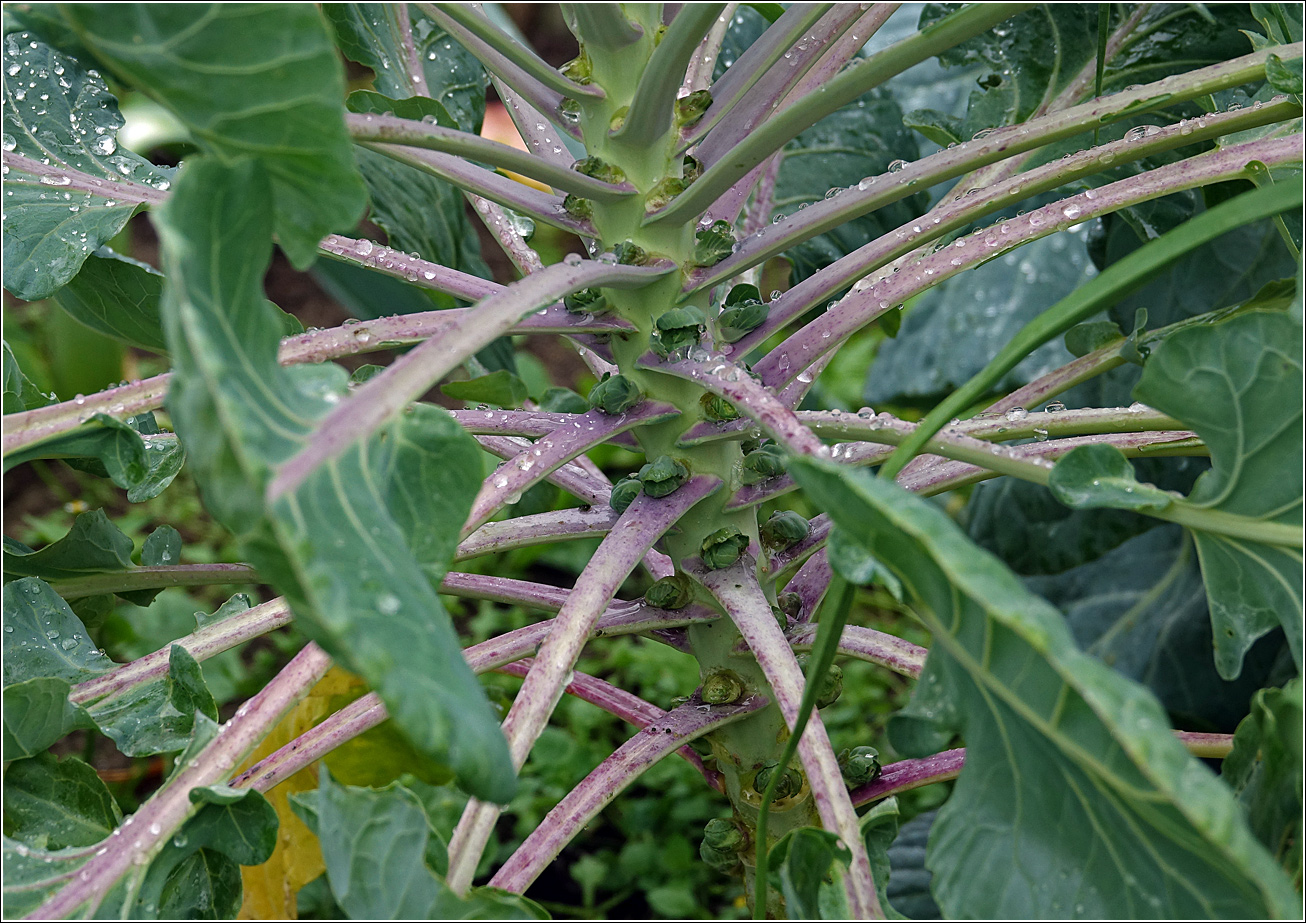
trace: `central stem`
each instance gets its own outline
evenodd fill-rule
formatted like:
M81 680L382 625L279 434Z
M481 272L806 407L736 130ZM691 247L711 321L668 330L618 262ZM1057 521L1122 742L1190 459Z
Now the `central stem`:
M664 549L676 563L698 555L704 538L722 527L736 527L757 547L759 543L757 517L753 509L729 510L725 507L738 484L742 453L738 440L721 440L681 446L679 437L706 418L701 400L707 392L695 382L639 366L638 361L648 353L657 318L674 307L692 305L710 318L715 314L707 288L681 301L685 276L694 266L697 214L681 223L666 221L644 226L645 197L667 178L683 179L683 160L676 150L677 129L670 124L655 143L641 146L622 144L612 133L623 109L630 105L641 68L655 44L646 38L618 49L583 46L594 79L606 90L603 100L581 100L581 127L589 154L616 168L642 193L622 202L592 202L592 218L601 251L631 242L655 258L667 258L683 268L641 289L601 291L612 311L635 326L632 332L611 335L610 349L621 374L637 384L648 398L673 404L682 414L631 430L648 460L668 454L687 466L692 474L714 474L727 486L691 508L663 540ZM753 783L758 770L781 754L790 733L778 709L773 704L750 717L718 729L708 739L737 818L750 833L755 829L760 796ZM742 682L745 696L759 692L775 699L755 657L737 652L741 636L731 619L723 618L688 628L688 638L703 679L729 669ZM775 839L794 827L820 824L806 783L800 791L772 805L769 839ZM741 853L748 893L753 893L751 848ZM760 582L768 602L775 603L774 578L762 573ZM699 602L717 606L701 589ZM701 345L711 348L709 331Z

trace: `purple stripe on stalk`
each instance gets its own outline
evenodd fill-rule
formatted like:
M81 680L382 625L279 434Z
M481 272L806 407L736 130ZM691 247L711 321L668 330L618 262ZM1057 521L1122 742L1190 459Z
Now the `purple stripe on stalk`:
M824 544L828 537L830 522L826 514L822 514L813 520L813 528L809 540L820 544L785 587L785 592L795 592L800 598L800 609L796 622L800 625L810 622L823 598L828 591L833 575Z
M568 509L519 517L499 522L487 522L459 544L453 560L461 560L533 544L574 539L609 532L619 515L609 507L598 507L586 510Z
M492 878L490 885L517 893L524 892L581 829L644 771L675 750L687 751L686 742L758 710L769 703L763 696L755 696L739 704L722 706L688 703L656 719L604 761L556 806Z

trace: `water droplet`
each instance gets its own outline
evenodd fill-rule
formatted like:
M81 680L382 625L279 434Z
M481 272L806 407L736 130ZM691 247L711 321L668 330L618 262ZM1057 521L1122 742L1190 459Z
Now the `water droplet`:
M364 239L358 241L356 244L355 249L358 254L365 257L369 255L373 252L374 244L369 240Z
M1054 413L1061 412L1066 410L1066 405L1060 401L1055 401L1048 404L1045 409L1045 412L1050 413Z
M1071 204L1064 207L1062 211L1063 215L1068 219L1073 220L1078 218L1082 213L1082 209L1077 204Z
M114 139L107 135L102 135L93 143L92 148L95 153L102 156L106 156L114 153L116 149L116 143Z
M71 184L71 179L65 176L43 175L39 180L41 184L53 186L65 186Z
M394 615L400 610L401 603L398 597L389 593L385 593L378 597L376 601L377 610L382 614L387 615Z
M1023 420L1027 417L1028 413L1026 409L1022 407L1016 407L1009 409L1006 413L1006 419L1010 422L1017 422Z
M1135 401L1128 406L1128 411L1132 413L1140 413L1149 410L1149 407L1141 402Z
M887 172L891 173L895 173L899 172L907 166L907 161L899 159L891 162L887 168Z
M568 253L563 259L563 261L566 265L574 267L580 265L583 260L580 254L572 252L574 253Z

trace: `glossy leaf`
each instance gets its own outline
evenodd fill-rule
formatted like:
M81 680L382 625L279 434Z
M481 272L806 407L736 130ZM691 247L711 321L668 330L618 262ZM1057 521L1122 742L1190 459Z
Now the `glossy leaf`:
M1296 678L1280 689L1263 689L1253 698L1251 713L1239 726L1235 736L1233 749L1223 762L1222 776L1233 788L1247 813L1252 829L1259 839L1279 860L1286 872L1300 881L1302 870L1302 801L1303 781L1302 748L1303 707L1302 679Z
M461 130L475 133L479 132L485 109L487 79L479 61L449 37L446 32L411 6L408 11L412 19L409 30L404 30L397 5L381 3L343 3L326 5L324 12L334 29L338 44L346 56L373 69L376 75L372 85L379 94L399 100L417 96L429 96L443 106ZM415 58L421 73L415 73L408 63Z
M164 351L165 345L159 318L159 300L162 288L162 276L149 265L120 255L103 246L86 259L77 275L55 294L55 301L64 310L86 326L130 345L158 352Z
M5 654L3 668L5 686L35 678L51 677L73 684L88 680L113 668L115 664L89 640L85 626L47 583L36 577L26 577L6 584L3 593L4 621L3 647Z
M928 835L935 817L934 811L916 817L901 826L897 836L887 850L892 873L886 887L886 900L896 911L913 920L942 920L942 915L930 892L931 874L925 864Z
M30 847L5 835L3 842L3 911L6 918L16 919L32 912L52 893L65 883L90 856L85 848L72 847L61 850L48 850Z
M9 766L4 775L4 827L6 836L17 838L29 845L50 849L93 845L106 838L122 822L122 812L93 767L71 756L60 760L50 753L43 753L29 759L19 760Z
M934 894L945 914L999 917L1215 916L1294 915L1297 899L1290 883L1250 833L1229 792L1172 737L1164 713L1149 693L1078 651L1059 613L1026 591L1000 563L975 548L940 509L866 472L802 459L791 462L791 473L833 520L899 576L913 597L913 608L934 634L930 654L911 706L913 713L962 734L967 746L967 764L933 828L929 852ZM1113 833L1128 828L1128 839Z
M1103 443L1077 447L1057 462L1050 475L1049 488L1058 500L1075 509L1102 507L1138 510L1160 510L1170 505L1176 497L1149 484L1139 482L1130 462L1119 449Z
M258 270L270 259L271 217L259 189L266 182L253 164L230 170L211 162L193 162L163 212L161 227L169 285L164 298L165 328L177 367L168 404L211 513L244 541L247 555L290 601L300 625L345 667L365 677L386 702L392 716L420 751L455 768L462 784L479 795L502 801L510 797L514 781L503 735L479 685L459 654L459 645L432 585L442 577L481 479L481 452L445 411L421 403L379 435L314 471L295 493L283 496L271 512L264 510L263 492L275 466L291 457L344 389L310 389L303 371L277 364L277 324L261 295Z
M326 24L313 6L105 4L65 7L63 12L80 37L115 73L159 101L185 125L201 148L228 162L241 157L256 157L268 172L275 209L274 225L280 245L296 268L304 268L316 259L318 242L329 232L352 229L363 209L364 193L343 121L344 76Z
M1199 479L1187 501L1196 506L1261 521L1302 527L1302 326L1286 315L1256 312L1232 318L1221 325L1180 330L1165 340L1149 359L1134 395L1141 401L1186 423L1208 444L1213 469ZM1237 677L1246 650L1259 637L1277 625L1284 627L1296 664L1302 664L1302 560L1300 548L1274 546L1204 531L1194 532L1210 603L1218 669L1225 678Z
M20 298L31 301L48 297L77 275L87 257L119 233L138 208L138 200L115 197L115 190L133 182L167 190L172 172L118 147L117 134L125 122L103 79L72 58L41 43L35 35L18 31L4 37L5 99L3 123L5 150L53 168L68 167L107 182L95 192L69 189L71 182L54 171L30 172L19 163L8 164L4 178L5 210L3 237L6 288Z

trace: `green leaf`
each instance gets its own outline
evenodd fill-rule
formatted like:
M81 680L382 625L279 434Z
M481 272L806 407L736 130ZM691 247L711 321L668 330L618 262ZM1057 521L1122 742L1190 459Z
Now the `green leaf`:
M1302 326L1285 314L1253 312L1210 326L1179 330L1164 341L1150 356L1134 395L1146 404L1183 422L1199 435L1210 449L1212 470L1199 479L1187 501L1198 508L1301 528L1302 519ZM1282 624L1299 670L1302 663L1302 551L1199 530L1194 532L1211 608L1217 667L1225 678L1237 677L1244 654L1255 639Z
M1253 698L1251 712L1236 730L1232 752L1223 761L1222 776L1233 789L1248 815L1251 828L1263 845L1274 854L1287 873L1299 883L1302 875L1302 806L1303 774L1302 757L1303 691L1302 680L1298 676L1281 689L1263 689Z
M895 911L913 920L942 920L942 915L930 892L931 874L925 864L927 838L935 817L934 811L916 817L902 825L897 836L887 850L892 872L886 887L886 900Z
M807 129L786 145L774 192L773 209L776 215L791 215L803 206L823 199L831 188L856 186L862 178L883 174L894 160L914 160L920 153L913 133L903 125L902 109L886 89L876 88ZM895 202L791 248L783 254L793 265L792 282L796 283L857 248L924 213L927 198L919 194Z
M118 147L117 134L125 122L103 79L89 72L75 60L41 43L32 33L8 33L4 39L4 146L7 152L56 168L68 167L107 182L95 192L74 190L66 177L46 171L42 174L24 169L20 162L6 163L3 244L6 289L28 302L48 297L76 276L87 257L119 233L139 207L135 200L123 203L118 191L131 182L167 190L173 170L154 166L134 153Z
M903 125L913 129L941 148L970 139L964 133L964 127L961 120L948 114L931 109L917 109L903 115Z
M303 270L316 259L318 242L329 232L351 229L363 212L364 194L343 120L344 75L326 24L316 8L308 5L238 5L96 4L62 8L80 38L119 76L148 94L176 115L201 148L228 162L247 155L258 159L269 173L275 211L274 224L279 244L295 267Z
M4 730L3 747L7 759L30 757L43 751L72 730L92 727L93 723L84 710L68 701L70 684L65 680L54 677L38 677L3 687Z
M135 918L180 919L234 919L243 900L239 865L257 865L267 861L275 848L278 823L275 809L257 792L246 788L237 799L229 799L224 803L207 803L172 837L147 870L130 915ZM191 802L205 801L203 789L192 791Z
M13 762L4 774L4 833L30 845L48 849L93 845L108 837L122 820L122 812L94 768L78 759L70 757L60 760L50 753L41 753L34 757Z
M1029 592L997 561L973 546L942 510L869 473L798 457L789 471L834 521L900 577L913 597L913 608L934 636L911 709L964 736L967 763L933 827L929 853L934 893L945 915L1001 918L1296 915L1298 899L1291 884L1248 830L1230 793L1172 736L1165 715L1151 694L1077 650L1060 614Z
M505 370L501 370L469 380L450 382L441 386L441 393L459 400L490 403L504 407L519 407L527 395L527 387L520 378Z
M79 273L54 295L55 302L70 315L90 328L133 346L162 353L165 348L159 317L159 300L162 288L162 275L147 264L122 256L107 247L102 247L85 260Z
M128 756L142 756L179 751L187 746L192 737L197 712L216 722L218 715L217 705L205 682L198 662L181 645L173 644L169 650L169 671L163 677L131 686L87 706L87 712L103 734L113 740L119 751Z
M906 309L899 336L882 344L868 375L864 396L871 404L926 399L959 386L981 370L1023 327L1051 305L1083 284L1094 272L1085 250L1074 235L1061 234L1037 240L926 291ZM1074 357L1055 339L1037 348L991 387L998 392L1010 391L1070 361Z
M980 90L972 91L963 133L966 139L981 129L1023 121L1062 90L1096 54L1097 10L1084 5L1049 4L1022 13L995 28L946 50L938 56L940 63L949 68L984 67ZM929 4L922 11L918 28L925 28L958 7L954 4Z
M3 357L4 390L3 397L3 414L8 414L48 405L56 400L55 396L42 393L24 373L7 342L3 342L0 346Z
M117 486L128 489L144 484L150 477L150 459L140 434L128 424L102 413L95 413L81 426L4 456L5 471L23 462L38 458L93 459L101 465L103 474L111 479Z
M488 80L479 61L449 37L445 31L410 5L408 12L413 18L410 30L404 31L397 4L371 3L326 4L323 9L335 32L336 40L344 54L352 60L369 67L375 72L374 88L380 95L398 100L427 95L440 104L453 117L455 126L466 132L479 133L484 113ZM407 65L411 57L421 63L421 75L414 74Z
M1081 446L1073 450L1057 462L1050 475L1049 486L1054 496L1063 503L1075 509L1102 507L1136 510L1162 510L1176 499L1174 495L1137 480L1133 466L1120 450L1113 446L1099 443Z
M1265 684L1284 645L1282 638L1269 637L1254 646L1237 681L1222 680L1211 657L1212 632L1204 585L1191 537L1178 525L1163 524L1125 542L1096 558L1057 575L1026 579L1025 585L1061 610L1078 645L1117 672L1151 689L1179 727L1231 733L1245 714L1250 697Z
M1266 62L1266 79L1272 88L1278 91L1295 95L1299 97L1303 94L1303 58L1299 56L1286 62L1275 55L1270 55Z
M3 592L4 625L3 644L4 655L3 678L5 687L34 678L56 678L72 685L91 679L115 667L114 663L97 649L87 636L85 626L47 583L36 577L27 577L5 584Z
M785 900L785 911L788 919L826 919L845 920L850 918L843 882L851 863L851 853L833 832L801 826L790 831L771 849L772 875Z
M49 851L32 847L6 836L3 841L4 894L3 909L4 917L15 919L30 914L54 892L64 885L91 856L84 847L71 847L64 850Z
M862 817L859 825L867 850L873 875L881 903L889 915L900 916L889 902L887 890L891 880L891 869L890 848L898 836L900 821L899 806L895 796L875 803Z
M338 785L327 770L322 770L318 791L292 797L292 806L318 836L331 890L340 906L353 919L547 919L547 915L533 901L491 888L472 888L465 899L458 897L426 864L428 842L433 832L421 800L411 791L395 783L380 790Z
M271 225L264 178L254 164L228 169L210 161L193 161L159 220L168 284L162 306L170 350L176 364L168 405L211 514L243 540L245 554L291 603L298 624L346 668L363 676L380 695L399 727L425 756L452 766L466 789L498 803L510 799L515 779L498 719L460 654L460 645L434 587L456 548L459 530L480 485L482 465L480 446L443 410L425 403L398 417L389 428L314 471L294 493L282 496L273 510L264 510L264 491L275 467L300 451L315 422L327 414L343 390L310 390L303 369L278 365L276 323L260 292L261 271L269 261Z
M1095 560L1135 535L1159 525L1155 519L1124 510L1074 510L1057 501L1044 486L1011 478L1001 478L978 485L966 509L968 533L980 546L995 554L1017 573L1024 575L1056 574ZM1156 460L1140 460L1149 479L1155 479L1159 469ZM1189 471L1200 462L1194 459L1180 464ZM1178 486L1166 480L1167 487Z
M124 570L132 567L133 542L111 522L102 510L94 510L78 515L66 536L35 552L6 538L4 569L6 577L40 577L46 580L66 579L91 573Z
M1264 29L1264 33L1275 43L1282 44L1301 41L1303 36L1303 11L1299 4L1291 3L1252 3L1250 7L1251 14Z

